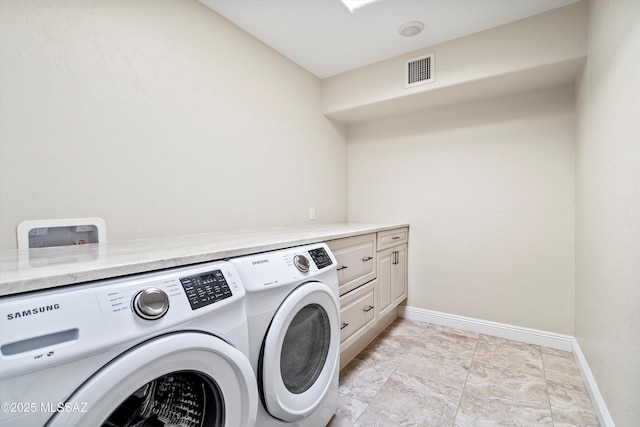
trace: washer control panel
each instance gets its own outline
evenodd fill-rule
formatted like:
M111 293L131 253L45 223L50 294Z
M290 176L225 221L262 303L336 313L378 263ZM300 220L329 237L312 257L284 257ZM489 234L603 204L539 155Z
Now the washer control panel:
M232 296L231 290L221 270L215 270L205 273L179 278L191 306L192 310L194 310L225 299Z
M86 284L0 298L0 380L112 351L117 353L123 350L117 346L129 346L165 332L184 329L181 325L219 332L223 334L246 322L243 300L245 292L235 266L230 262L217 261L110 279Z

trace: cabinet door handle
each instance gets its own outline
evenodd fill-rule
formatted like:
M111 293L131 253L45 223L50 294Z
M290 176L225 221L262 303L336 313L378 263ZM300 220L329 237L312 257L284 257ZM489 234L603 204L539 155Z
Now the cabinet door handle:
M343 329L349 325L348 323L343 322L341 325L340 329L342 330Z
M393 263L394 265L398 264L398 251L393 251Z
M363 262L365 262L373 259L373 257L369 256L364 258L363 257Z
M363 309L364 312L368 312L372 310L375 307L371 305L369 305L364 308Z
M339 267L338 266L337 271L339 271L345 269L346 269L349 267L344 265Z

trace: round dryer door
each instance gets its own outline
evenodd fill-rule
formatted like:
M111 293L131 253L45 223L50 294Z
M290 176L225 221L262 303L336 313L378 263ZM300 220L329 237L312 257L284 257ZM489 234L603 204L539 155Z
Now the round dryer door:
M258 400L256 381L248 359L238 350L219 338L204 333L186 332L166 335L141 344L116 358L95 374L70 397L48 423L48 427L75 426L101 426L105 427L154 426L209 427L218 426L253 426L256 419Z
M338 302L328 286L318 282L310 282L300 286L288 295L275 314L266 335L260 358L260 377L262 397L268 412L273 416L285 421L292 422L307 416L316 409L330 390L339 368L339 309Z

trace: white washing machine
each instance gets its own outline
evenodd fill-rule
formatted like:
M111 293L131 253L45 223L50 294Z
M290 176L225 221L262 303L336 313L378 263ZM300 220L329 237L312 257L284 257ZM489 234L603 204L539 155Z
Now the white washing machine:
M259 401L255 377L248 358L248 333L243 299L245 292L234 266L227 262L215 262L40 292L0 298L0 376L0 426L113 426L254 427Z
M247 292L245 298L248 322L250 347L250 361L255 371L262 405L259 405L256 425L260 427L278 426L319 427L327 424L336 410L339 367L339 314L338 281L336 270L336 260L326 245L321 243L253 255L230 260L236 267Z

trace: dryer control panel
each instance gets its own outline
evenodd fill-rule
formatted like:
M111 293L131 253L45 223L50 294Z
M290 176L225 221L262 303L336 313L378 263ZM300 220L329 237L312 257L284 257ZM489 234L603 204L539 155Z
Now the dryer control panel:
M316 280L330 282L337 281L336 265L337 261L325 243L317 243L270 252L266 252L233 259L229 261L235 265L241 278L244 288L248 292L257 292L269 288L287 286L294 282Z
M319 270L320 269L332 265L332 261L330 257L324 247L309 250L309 254Z

